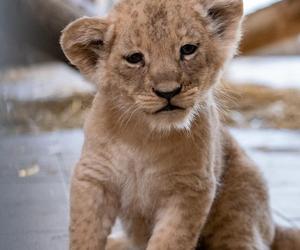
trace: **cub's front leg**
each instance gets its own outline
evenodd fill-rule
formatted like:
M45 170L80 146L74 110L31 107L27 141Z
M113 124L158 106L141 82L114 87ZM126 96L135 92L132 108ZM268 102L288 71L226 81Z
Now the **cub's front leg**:
M88 160L81 160L81 161L76 168L72 178L71 190L70 225L70 250L104 250L107 240L107 238L115 221L118 210L118 201L116 193L114 193L106 180L104 176L107 175L105 168L97 163L97 165L92 163Z
M157 212L156 222L152 236L148 244L147 250L190 250L195 249L199 236L208 216L215 194L215 181L212 179L208 179L204 181L200 181L199 186L193 186L193 182L191 182L184 187L178 183L177 190L174 190L172 195L166 198L165 196L160 208ZM192 180L187 178L187 182Z

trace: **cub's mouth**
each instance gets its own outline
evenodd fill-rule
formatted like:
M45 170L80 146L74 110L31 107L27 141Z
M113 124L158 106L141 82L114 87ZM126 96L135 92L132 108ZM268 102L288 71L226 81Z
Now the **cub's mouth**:
M167 105L155 112L155 114L157 114L163 112L168 112L176 110L183 110L185 109L178 106L173 105L170 103L167 104Z

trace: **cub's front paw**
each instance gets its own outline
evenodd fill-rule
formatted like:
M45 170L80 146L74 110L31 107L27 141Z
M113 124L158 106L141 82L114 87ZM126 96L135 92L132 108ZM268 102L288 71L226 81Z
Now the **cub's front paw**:
M133 250L133 248L131 246L130 242L126 237L114 238L109 237L107 243L105 250Z

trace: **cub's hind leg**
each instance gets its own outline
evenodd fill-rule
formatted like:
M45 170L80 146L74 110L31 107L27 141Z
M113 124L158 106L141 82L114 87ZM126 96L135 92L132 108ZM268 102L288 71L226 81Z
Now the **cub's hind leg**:
M273 241L275 228L273 223L269 205L269 199L267 189L264 181L256 167L232 139L229 143L230 148L227 148L228 154L225 164L224 174L220 182L219 191L216 199L214 203L207 223L201 236L202 247L198 249L213 250L269 250Z

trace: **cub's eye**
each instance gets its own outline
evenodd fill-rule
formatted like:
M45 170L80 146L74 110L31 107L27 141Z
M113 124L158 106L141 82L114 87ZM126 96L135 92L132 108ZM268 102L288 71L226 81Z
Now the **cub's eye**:
M124 57L127 62L131 64L136 64L140 63L144 64L144 55L141 53L136 53L132 54L128 56L126 56Z
M191 44L187 44L183 46L180 49L181 58L183 58L185 56L191 55L195 53L198 48L198 46L196 45Z

